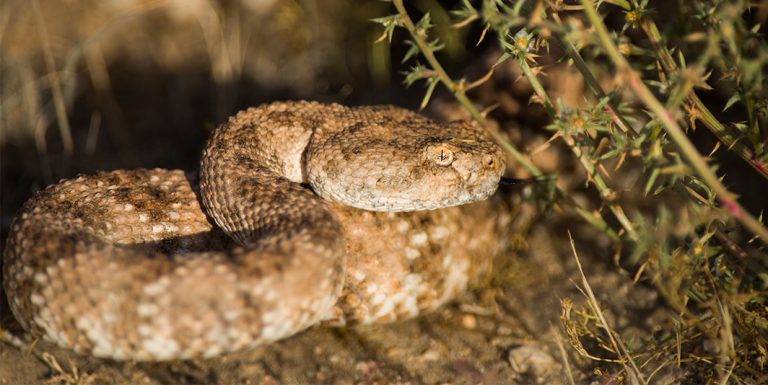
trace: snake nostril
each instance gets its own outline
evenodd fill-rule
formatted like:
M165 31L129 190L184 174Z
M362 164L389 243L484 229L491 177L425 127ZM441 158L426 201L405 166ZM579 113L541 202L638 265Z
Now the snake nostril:
M493 156L491 155L486 155L483 160L483 163L486 168L492 168L494 165L495 164L495 160Z

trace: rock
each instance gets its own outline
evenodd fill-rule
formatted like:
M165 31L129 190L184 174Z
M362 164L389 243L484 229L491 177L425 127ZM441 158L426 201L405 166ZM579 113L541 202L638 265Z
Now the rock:
M514 371L522 375L526 375L543 380L548 379L559 374L562 369L561 365L549 354L535 346L529 345L525 345L514 349L509 352L508 360Z

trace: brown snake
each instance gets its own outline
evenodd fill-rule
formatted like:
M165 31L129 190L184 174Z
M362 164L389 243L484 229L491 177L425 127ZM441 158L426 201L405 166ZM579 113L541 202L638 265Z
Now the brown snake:
M413 317L453 298L486 268L499 245L502 222L486 199L495 192L504 168L503 154L482 129L465 122L438 123L407 110L389 106L348 107L310 102L280 102L241 111L215 131L202 156L199 187L180 170L119 170L65 180L38 193L24 205L12 227L4 254L3 283L13 313L25 330L78 352L116 359L159 360L207 357L276 341L322 321L338 324L381 322Z

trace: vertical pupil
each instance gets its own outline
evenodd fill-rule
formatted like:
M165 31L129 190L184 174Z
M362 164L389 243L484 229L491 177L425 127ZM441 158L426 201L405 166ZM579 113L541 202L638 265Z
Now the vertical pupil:
M445 160L445 156L444 151L445 150L441 149L440 158L441 161L444 161Z

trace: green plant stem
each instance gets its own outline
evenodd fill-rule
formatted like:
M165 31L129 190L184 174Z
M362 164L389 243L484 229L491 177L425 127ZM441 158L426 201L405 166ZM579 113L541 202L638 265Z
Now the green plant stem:
M530 83L536 94L541 100L544 107L549 116L553 119L557 117L557 112L542 84L538 80L525 58L518 58L518 63L524 75Z
M637 72L632 69L625 57L621 55L611 38L606 27L594 7L591 0L580 0L584 8L585 14L595 28L602 46L616 67L620 75L627 79L630 86L642 102L653 112L682 154L695 171L718 196L722 207L754 234L761 238L764 243L768 244L768 231L762 224L740 205L734 194L724 187L718 178L695 148L671 114L645 85Z
M768 179L768 165L758 159L755 152L740 142L729 133L726 128L710 111L693 90L687 94L688 101L695 109L697 113L693 116L699 120L730 150L736 153L764 177ZM678 72L678 67L670 52L662 42L662 37L655 23L648 17L644 17L641 23L641 27L654 47L654 51L658 54L658 58L668 76Z
M576 156L586 171L589 179L593 182L602 196L607 197L611 195L612 191L602 177L571 136L567 135L562 136L568 146ZM518 62L522 69L523 73L542 102L551 119L557 119L557 112L543 86L533 72L525 58L519 58ZM633 241L637 241L638 237L633 225L622 209L620 205L614 203L607 206L621 224L627 234Z
M559 33L554 33L555 41L573 61L574 64L581 73L592 92L600 99L605 99L607 95L599 84L597 80L589 69L586 63L572 44L565 39ZM624 119L622 115L617 112L618 109L611 100L604 107L608 111L616 125L631 138L635 138L637 136L631 125Z
M550 31L554 37L556 42L573 61L574 64L581 73L589 87L598 98L601 99L608 97L602 88L575 47L565 37L567 30L562 25L551 22L545 19L543 19L529 25L533 29L544 29ZM609 100L604 108L608 111L616 125L631 138L635 138L637 134L631 126L618 111L618 106Z
M421 53L425 58L435 72L442 84L452 92L455 98L465 107L472 117L472 118L485 127L486 119L469 99L461 88L457 87L455 83L440 64L423 36L417 32L417 28L406 12L402 0L394 0L393 2L398 12L405 27L409 32L419 48ZM535 176L542 176L541 171L536 167L502 136L496 132L490 132L496 141L515 158L515 160L519 163Z
M415 25L408 15L401 0L392 0L404 26L418 46L421 53L435 72L442 84L452 92L454 96L467 110L475 121L484 126L486 121L485 117L481 114L465 94L464 90L457 86L436 58L426 41L424 36L419 34ZM577 214L600 229L614 241L621 241L620 236L600 216L583 209L568 195L555 186L557 195L573 208ZM499 133L490 131L490 133L499 144L506 150L522 165L535 176L542 176L541 172L513 146L504 138Z

